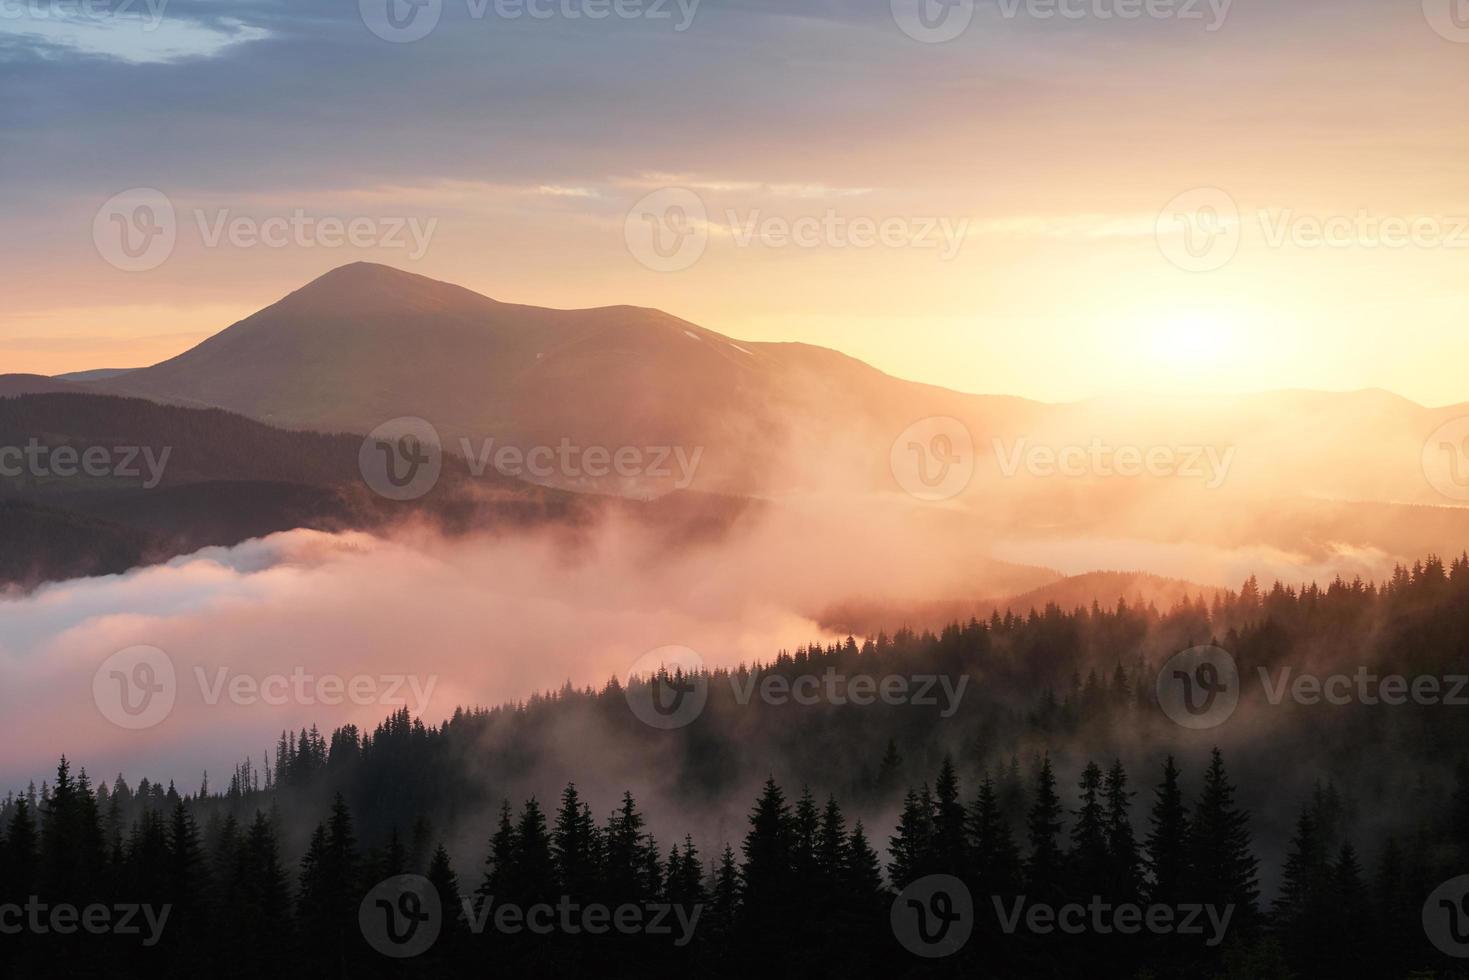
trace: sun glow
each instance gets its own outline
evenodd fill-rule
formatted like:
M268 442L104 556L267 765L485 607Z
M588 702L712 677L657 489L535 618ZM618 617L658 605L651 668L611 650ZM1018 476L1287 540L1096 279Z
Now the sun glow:
M1215 311L1187 311L1164 316L1147 326L1143 339L1147 356L1159 369L1185 374L1191 379L1216 376L1228 368L1238 353L1239 333L1229 319Z

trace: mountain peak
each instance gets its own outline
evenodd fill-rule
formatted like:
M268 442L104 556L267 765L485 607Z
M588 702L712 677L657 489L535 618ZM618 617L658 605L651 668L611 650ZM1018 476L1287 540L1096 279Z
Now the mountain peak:
M471 312L496 305L495 301L465 288L379 263L358 261L332 269L291 293L274 306L291 312L334 316L415 312Z

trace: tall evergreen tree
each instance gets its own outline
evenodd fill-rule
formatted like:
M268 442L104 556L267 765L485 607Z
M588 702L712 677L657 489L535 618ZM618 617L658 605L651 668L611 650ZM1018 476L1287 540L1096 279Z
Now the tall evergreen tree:
M598 892L601 859L599 835L589 808L581 800L574 784L569 783L563 792L552 837L552 850L558 881L563 892L579 902L588 900Z
M1198 901L1219 907L1236 906L1231 935L1248 934L1253 928L1258 911L1258 862L1252 852L1248 814L1237 807L1234 801L1235 788L1228 779L1220 750L1215 747L1204 781L1204 787L1194 810L1189 850L1193 877L1193 893Z
M1002 810L997 790L991 777L987 775L982 779L976 799L970 810L968 824L973 860L973 886L985 894L1004 896L1018 894L1020 887L1021 862L1009 823Z
M1027 819L1027 835L1029 851L1025 864L1025 875L1027 891L1037 901L1057 902L1063 895L1063 856L1058 840L1062 828L1061 805L1056 789L1056 781L1049 756L1044 756L1036 774L1034 797Z
M921 794L910 790L905 798L896 833L890 839L889 851L891 858L888 867L889 878L897 888L902 889L915 880L937 871L933 805L929 790L925 786Z
M794 835L792 816L783 792L771 776L767 781L749 817L749 828L743 843L744 862L741 871L743 913L754 930L771 929L784 932L790 921L789 908L792 897L792 871L791 856Z
M1071 861L1075 886L1079 897L1106 896L1111 882L1111 864L1107 846L1107 821L1101 797L1103 776L1096 763L1088 762L1078 783L1081 805L1074 813L1076 818L1071 829L1072 844Z
M555 865L552 855L551 841L544 813L535 797L531 797L524 805L516 827L515 844L514 871L509 883L509 897L523 907L554 899Z
M1109 769L1105 778L1106 824L1107 846L1110 868L1110 893L1117 902L1137 903L1140 899L1142 891L1142 860L1131 818L1132 793L1127 790L1128 778L1119 758Z
M501 805L496 832L492 835L481 884L476 890L476 896L482 902L491 899L502 902L509 900L516 875L517 834L509 801L505 799Z
M936 866L944 872L968 879L970 859L966 829L966 812L962 801L959 781L951 756L945 755L937 782L934 788L934 845Z
M1155 797L1150 818L1150 830L1145 842L1147 853L1147 867L1151 879L1148 889L1149 901L1175 907L1188 900L1193 879L1190 852L1191 830L1188 811L1179 782L1180 774L1173 756L1169 755L1164 764L1162 781L1155 790Z

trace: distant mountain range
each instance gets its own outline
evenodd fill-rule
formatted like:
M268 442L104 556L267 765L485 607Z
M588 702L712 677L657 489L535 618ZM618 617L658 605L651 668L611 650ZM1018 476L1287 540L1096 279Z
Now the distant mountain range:
M95 424L112 412L132 422L131 439L157 444L161 425L183 444L191 433L227 429L213 449L188 442L199 483L273 483L332 491L329 498L282 493L268 520L216 520L208 534L185 533L188 543L299 519L313 526L365 522L384 502L364 495L354 464L362 436L388 421L411 415L433 425L456 473L488 463L497 447L679 448L698 459L686 486L660 473L554 472L503 480L505 492L547 506L590 506L552 491L587 491L645 500L678 488L729 498L831 500L834 512L851 506L855 531L868 508L905 509L984 550L1002 540L1019 564L1089 570L1052 557L1078 542L1143 548L1249 549L1312 566L1346 553L1376 562L1469 542L1469 510L1425 478L1425 443L1441 425L1469 414L1469 405L1427 408L1380 390L1339 393L1288 391L1239 396L1107 398L1056 406L1009 396L966 394L894 378L838 352L806 344L738 341L657 310L626 306L561 311L499 302L462 288L376 264L339 267L171 360L134 370L105 369L58 377L0 375L0 417L16 440L38 431L74 441L101 438ZM905 453L947 452L951 443L907 436L915 422L947 418L973 447L959 491L933 504L909 498L896 466ZM147 511L86 494L86 507L31 486L30 506L59 506L99 521ZM282 458L298 460L330 444L333 465L279 473L254 446L269 441ZM1119 452L1148 460L1155 451L1166 464L1153 473L1118 475ZM99 397L147 399L155 408L111 400L89 415L77 406ZM134 518L128 529L155 535L167 520ZM425 507L442 507L459 486L453 478ZM1149 557L1088 563L1150 568ZM182 410L220 409L243 418ZM348 434L331 442L307 433ZM1176 562L1150 570L1179 574ZM0 496L18 499L14 481Z
M580 495L487 472L476 476L460 459L447 457L438 484L420 500L396 503L371 492L358 469L362 437L280 429L218 409L191 409L132 398L63 392L29 393L45 386L19 382L13 377L0 379L0 446L22 449L33 442L48 448L39 475L10 456L0 460L0 469L20 471L19 475L0 474L0 583L26 587L63 578L120 572L213 545L231 545L246 539L300 527L324 530L373 529L417 516L453 533L552 524L575 531L614 510L682 540L693 539L739 514L747 502L695 494L651 504L611 497ZM79 463L90 450L103 454L94 473L84 472ZM64 447L73 453L64 469L48 455Z

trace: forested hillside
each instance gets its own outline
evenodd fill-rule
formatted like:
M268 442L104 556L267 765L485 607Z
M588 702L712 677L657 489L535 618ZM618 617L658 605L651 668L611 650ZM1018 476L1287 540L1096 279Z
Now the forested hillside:
M274 754L195 792L141 780L96 781L64 760L53 782L4 802L3 901L140 902L175 908L153 947L115 935L68 942L36 934L0 947L14 968L45 961L115 975L428 975L492 965L513 975L550 976L595 965L611 974L806 975L874 968L902 975L1067 976L1407 977L1464 975L1428 943L1418 918L1426 896L1469 866L1469 770L1463 762L1467 713L1455 704L1271 703L1270 686L1249 681L1262 667L1439 677L1444 693L1466 669L1462 640L1469 622L1469 558L1446 567L1433 557L1381 584L1255 588L1173 608L1049 609L780 655L772 663L704 673L709 702L695 720L673 731L645 726L628 707L639 684L688 684L685 674L541 695L523 704L460 711L440 725L396 714L372 731L282 733ZM1235 655L1242 675L1239 716L1272 727L1265 747L1230 720L1206 731L1185 731L1160 712L1154 680L1169 652L1212 640ZM1025 903L1087 904L1096 901L1230 909L1228 922L1195 934L1046 934L1003 925ZM897 892L936 873L957 877L973 896L974 936L940 968L911 957L888 924ZM444 904L438 941L406 966L379 954L358 919L359 905L378 884L399 874L426 875ZM700 908L687 932L529 935L477 917L495 905L554 904ZM935 679L936 703L800 704L769 697L769 679L832 675ZM653 771L622 797L578 789L637 771ZM707 813L725 805L746 816L710 838ZM555 751L565 734L577 734L574 753Z

